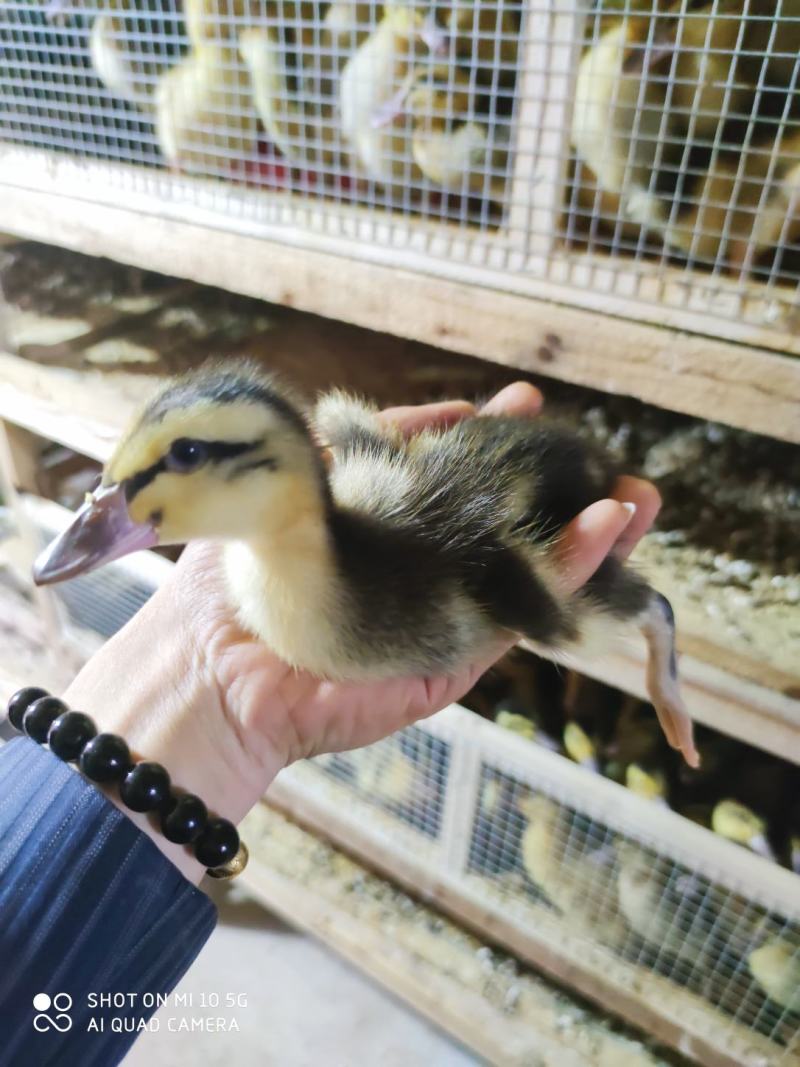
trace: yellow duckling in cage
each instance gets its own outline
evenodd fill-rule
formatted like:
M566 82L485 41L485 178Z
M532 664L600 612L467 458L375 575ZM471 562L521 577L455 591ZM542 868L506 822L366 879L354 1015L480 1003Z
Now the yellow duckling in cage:
M89 47L93 69L108 91L116 97L141 108L151 107L159 76L175 61L157 56L155 47L146 57L131 39L133 24L129 27L124 19L111 12L103 12L94 19L90 32Z
M625 769L625 785L632 792L646 801L658 804L662 806L668 806L667 796L668 792L668 786L666 776L663 771L656 767L648 769L637 763L629 763Z
M579 64L575 86L571 139L579 156L591 169L601 190L620 197L621 207L629 219L647 228L660 228L666 221L667 213L651 182L661 142L670 142L665 136L668 121L664 107L664 87L652 77L649 68L652 58L646 43L651 32L650 19L644 16L631 16L609 28L596 43L586 51Z
M498 169L505 166L505 153L492 147L486 123L476 121L475 94L468 75L460 68L439 64L418 72L404 103L411 117L413 126L411 145L413 158L423 175L438 185L456 192L473 192L499 201L503 197L504 183L497 175Z
M239 36L239 51L250 75L254 104L269 139L288 161L297 165L317 167L333 167L339 162L340 154L335 149L331 110L319 107L315 110L299 104L290 92L284 55L274 30L269 27L245 29Z
M177 170L222 176L257 149L257 121L251 93L249 74L241 65L235 47L206 44L197 48L160 79L155 96L155 128L160 147L166 161Z
M600 773L600 766L596 744L578 722L572 721L565 725L563 733L564 749L572 760L593 773Z
M517 802L519 810L527 820L520 847L521 860L525 873L533 884L568 921L571 933L580 933L621 948L628 936L627 927L618 909L614 888L616 873L616 855L610 838L603 844L598 845L596 830L587 832L588 819L542 794L523 796Z
M800 942L792 944L788 940L776 937L769 940L751 952L748 957L748 967L753 978L769 997L783 1008L796 1013L800 1013Z
M777 858L767 838L766 821L745 805L730 799L724 799L717 803L711 814L711 826L716 833L774 862Z
M708 958L715 947L714 935L717 927L719 901L714 900L715 895L710 884L697 876L677 867L672 861L632 842L617 843L619 865L616 889L619 908L632 929L652 947L695 965Z
M386 6L383 17L373 32L360 45L342 70L339 83L339 110L342 133L367 176L375 181L389 185L408 179L413 162L409 157L410 119L405 109L405 102L414 80L416 63L428 54L442 50L445 39L432 14L423 15L422 11L409 5L394 3Z
M590 503L607 496L618 474L609 457L568 430L537 420L497 416L468 419L444 430L422 432L408 439L378 420L375 407L338 391L322 396L309 420L287 392L251 364L232 361L207 366L169 384L151 400L124 435L104 469L101 486L37 564L34 574L40 583L67 579L138 548L209 538L227 543L225 562L230 595L243 625L288 663L321 677L352 680L442 674L458 668L501 637L522 634L543 646L562 650L581 642L592 625L606 634L633 626L644 635L649 647L648 684L663 729L689 762L696 762L691 723L680 698L674 647L674 621L669 602L617 558L610 555L577 594L565 594L551 563L559 531ZM332 465L324 467L316 439L330 446Z

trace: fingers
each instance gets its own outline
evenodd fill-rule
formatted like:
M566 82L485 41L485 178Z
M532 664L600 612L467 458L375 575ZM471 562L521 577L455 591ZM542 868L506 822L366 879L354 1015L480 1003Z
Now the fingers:
M486 403L480 410L480 414L495 415L534 416L540 412L544 403L543 395L537 388L528 382L519 381L506 386Z
M476 409L471 403L461 400L454 400L415 406L402 406L385 409L377 415L379 422L398 426L405 435L412 435L428 428L445 428L462 419L476 414Z
M613 499L620 502L630 502L636 505L635 513L614 546L614 554L621 559L626 559L639 541L652 525L660 509L662 501L659 492L651 482L638 478L625 475L618 479L613 492Z
M603 561L612 551L636 515L632 508L616 500L606 499L595 502L580 513L565 529L556 549L559 563L559 576L564 592L573 593L591 577Z
M478 412L473 404L463 400L454 400L415 406L399 406L386 409L377 416L380 423L398 426L405 435L412 435L428 428L445 428L464 418L475 416ZM496 415L535 416L542 408L544 401L541 392L529 383L520 380L507 386L490 399L480 410L479 414Z

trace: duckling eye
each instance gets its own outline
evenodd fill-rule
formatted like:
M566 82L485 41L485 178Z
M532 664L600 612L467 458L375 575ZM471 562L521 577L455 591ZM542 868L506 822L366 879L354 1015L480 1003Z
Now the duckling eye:
M165 457L166 468L177 473L187 473L197 469L205 463L209 457L208 447L205 442L184 438L179 438L172 443Z

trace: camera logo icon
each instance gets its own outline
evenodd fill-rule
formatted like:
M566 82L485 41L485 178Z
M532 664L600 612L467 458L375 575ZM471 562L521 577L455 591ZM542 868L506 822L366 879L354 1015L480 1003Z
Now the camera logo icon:
M73 1024L68 1013L71 1009L73 1001L69 994L61 992L51 996L46 993L37 993L33 999L33 1007L37 1013L34 1017L33 1022L34 1029L38 1032L44 1033L54 1029L61 1033L69 1032Z

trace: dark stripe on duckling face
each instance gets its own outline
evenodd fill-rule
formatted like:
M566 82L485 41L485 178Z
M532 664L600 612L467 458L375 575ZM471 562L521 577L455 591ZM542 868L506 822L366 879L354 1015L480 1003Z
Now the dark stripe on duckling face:
M124 483L126 500L130 502L140 492L161 474L170 470L179 473L188 473L208 463L220 463L254 451L263 445L263 439L247 442L207 441L200 440L188 442L184 439L180 439L171 446L170 451L149 467L126 479ZM202 450L202 459L195 467L182 471L169 461L175 446L187 443L195 445ZM245 465L233 471L233 476L258 466L268 466L273 470L278 464L271 456Z

